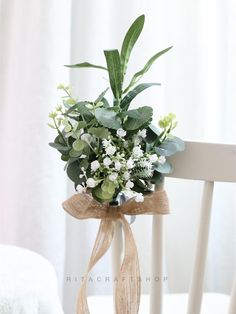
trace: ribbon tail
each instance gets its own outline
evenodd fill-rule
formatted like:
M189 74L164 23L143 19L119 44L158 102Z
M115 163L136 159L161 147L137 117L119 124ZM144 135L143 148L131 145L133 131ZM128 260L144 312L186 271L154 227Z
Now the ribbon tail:
M130 226L123 214L120 218L123 227L124 233L125 246L124 257L123 261L119 275L118 280L116 291L116 314L137 314L139 310L140 298L140 272L139 267L138 254L136 246Z
M79 293L77 303L77 314L90 314L87 301L86 290L87 284L87 280L89 273L94 266L101 258L107 251L111 245L114 233L114 222L113 220L109 218L104 218L106 219L102 219L100 225L93 249L90 259L87 271L84 277Z

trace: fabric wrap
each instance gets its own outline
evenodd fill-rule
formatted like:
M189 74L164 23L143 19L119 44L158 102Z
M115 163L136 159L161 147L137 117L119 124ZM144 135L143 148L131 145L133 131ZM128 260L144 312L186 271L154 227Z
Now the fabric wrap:
M125 246L124 257L118 277L115 295L115 302L116 314L137 314L139 310L140 296L140 275L138 255L136 246L130 226L124 215L159 214L169 214L169 205L167 196L164 189L159 189L145 196L143 202L136 202L133 197L121 205L117 206L112 206L108 203L100 203L94 199L90 193L83 193L74 195L65 201L62 205L65 211L77 219L86 219L90 218L101 219L99 230L95 242L86 273L79 292L77 304L77 314L89 314L86 292L87 280L89 273L93 267L102 257L107 251L111 245L114 233L116 221L120 221L123 229Z

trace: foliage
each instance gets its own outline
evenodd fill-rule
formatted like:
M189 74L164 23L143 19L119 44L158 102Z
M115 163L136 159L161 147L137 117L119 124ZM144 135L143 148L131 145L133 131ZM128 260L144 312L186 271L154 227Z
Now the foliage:
M62 104L58 106L55 111L49 114L52 121L49 126L57 131L57 135L54 141L48 144L61 154L61 159L66 162L66 169L68 177L73 181L78 192L81 193L89 189L98 201L113 201L120 192L135 193L137 201L142 201L143 194L152 192L153 184L161 184L164 174L169 173L172 169L166 158L184 149L184 143L178 138L171 135L172 131L176 126L175 115L169 114L159 121L159 130L152 123L153 109L149 106L143 106L136 109L129 109L131 103L135 97L148 88L159 85L159 83L141 83L137 85L138 82L160 56L169 51L172 47L167 48L155 54L148 61L141 70L134 74L129 84L124 88L127 67L133 48L141 33L145 22L145 18L142 14L133 23L126 34L120 51L116 49L104 51L106 66L97 65L87 62L77 63L66 67L75 68L93 68L106 71L108 75L110 88L106 88L94 101L79 101L71 95L70 87L60 84L57 88L63 91ZM111 89L113 96L113 104L109 103L106 97L107 89Z

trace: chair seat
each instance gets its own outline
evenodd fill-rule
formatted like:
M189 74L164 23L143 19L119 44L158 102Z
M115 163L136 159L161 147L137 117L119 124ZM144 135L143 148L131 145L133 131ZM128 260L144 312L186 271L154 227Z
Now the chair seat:
M228 295L213 293L205 293L203 297L203 302L201 314L227 314L228 307L229 303L229 297ZM187 294L165 294L164 299L163 314L182 314L186 313L188 296ZM88 299L90 309L92 314L98 313L109 314L113 313L113 296L90 296ZM140 307L139 314L149 314L149 295L142 295Z
M36 253L23 248L16 247L14 246L0 245L0 314L61 314L63 313L57 290L57 279L55 271L52 265L43 257Z

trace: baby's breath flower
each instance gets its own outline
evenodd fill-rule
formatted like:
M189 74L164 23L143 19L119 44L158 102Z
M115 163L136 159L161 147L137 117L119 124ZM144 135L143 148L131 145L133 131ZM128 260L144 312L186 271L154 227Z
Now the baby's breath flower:
M111 156L115 154L116 150L116 147L111 145L110 144L107 148L106 146L105 152L106 150L106 154Z
M134 183L133 182L129 180L129 182L128 180L125 186L127 189L132 189L134 187Z
M94 188L96 185L96 181L92 178L88 178L86 182L87 186L91 188Z
M146 129L142 129L144 130L139 130L138 132L138 136L143 137L141 138L146 138L146 131L147 133Z
M132 154L134 158L139 158L143 156L143 150L139 147L141 146L135 146L133 149Z
M135 199L136 202L143 202L144 201L144 197L142 193L137 193Z
M107 167L109 167L110 166L112 162L110 158L109 157L105 157L103 161L103 164Z
M98 160L96 160L92 162L91 165L91 169L94 173L100 166L100 162L99 164Z
M158 158L157 154L153 154L149 156L149 160L153 163L155 163L158 159Z
M126 131L124 129L120 128L119 128L116 133L118 137L120 137L121 138L126 136Z
M133 138L133 142L135 146L138 146L140 144L141 140L139 136L138 135L134 135Z
M118 175L117 173L113 173L109 175L109 180L113 182L114 181L117 179Z
M124 172L123 176L125 180L128 180L130 178L130 174L127 170L126 172Z
M110 140L104 139L102 142L104 148L108 147L110 144Z
M116 161L115 164L115 169L118 171L121 169L122 165L119 161Z
M128 169L132 169L134 167L134 163L133 159L129 158L126 163L126 165Z

